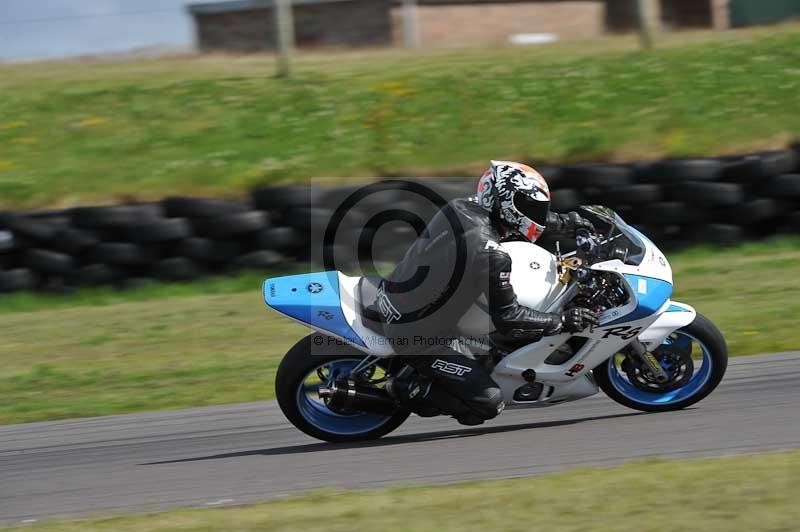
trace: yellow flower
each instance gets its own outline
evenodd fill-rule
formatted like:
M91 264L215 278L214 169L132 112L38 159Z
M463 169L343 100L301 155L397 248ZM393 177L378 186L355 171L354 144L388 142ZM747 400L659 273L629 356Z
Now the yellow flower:
M668 152L678 152L689 146L690 142L685 132L678 129L674 129L667 134L664 139L662 144Z
M400 87L390 91L390 95L398 98L407 96L415 94L416 90L411 88L405 87Z
M0 129L6 129L6 130L23 128L23 127L27 126L28 122L23 120L18 120L16 121L10 122L6 124L3 124L1 128Z
M393 97L399 98L414 94L418 91L414 89L410 88L399 82L386 82L380 84L376 87L379 92L383 92Z
M106 119L99 117L91 117L93 118L88 118L81 121L78 124L79 127L93 127L105 124L107 121Z

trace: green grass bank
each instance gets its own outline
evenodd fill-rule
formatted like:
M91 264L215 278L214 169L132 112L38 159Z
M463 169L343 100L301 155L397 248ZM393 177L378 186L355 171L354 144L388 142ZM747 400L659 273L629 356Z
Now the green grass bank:
M0 66L0 208L23 208L156 198L172 193L237 194L254 185L306 179L385 175L478 174L490 158L557 162L719 154L768 147L782 147L800 132L800 26L789 25L753 30L664 36L656 50L642 53L631 38L609 38L598 41L547 46L411 53L392 51L299 56L293 79L275 80L273 59L265 56L180 58L123 62L92 61Z

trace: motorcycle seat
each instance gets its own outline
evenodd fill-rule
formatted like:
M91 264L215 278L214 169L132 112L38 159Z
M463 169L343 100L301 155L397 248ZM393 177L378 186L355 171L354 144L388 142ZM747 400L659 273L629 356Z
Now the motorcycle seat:
M362 319L363 324L369 329L382 334L383 330L380 320L380 315L377 309L377 294L382 277L377 275L373 276L365 276L360 279L357 286L358 294L358 311Z

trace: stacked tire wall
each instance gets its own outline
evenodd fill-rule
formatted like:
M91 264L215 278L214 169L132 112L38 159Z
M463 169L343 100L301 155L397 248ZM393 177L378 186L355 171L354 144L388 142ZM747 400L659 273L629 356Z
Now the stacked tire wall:
M357 187L288 186L259 188L240 201L171 196L158 203L78 208L58 211L0 213L0 293L25 290L68 291L81 286L134 286L148 280L181 281L244 270L271 270L311 263L321 266L324 233L339 206ZM597 164L538 167L553 190L553 211L566 212L584 204L602 204L613 208L664 248L699 243L727 245L782 233L800 234L800 146L787 149L714 159L688 159L626 164ZM356 204L342 226L353 235L343 241L337 236L334 253L336 264L353 264L366 253L380 261L398 260L424 224L442 202L473 194L477 178L445 178L414 181L436 194L423 199L419 194L402 196L400 189Z

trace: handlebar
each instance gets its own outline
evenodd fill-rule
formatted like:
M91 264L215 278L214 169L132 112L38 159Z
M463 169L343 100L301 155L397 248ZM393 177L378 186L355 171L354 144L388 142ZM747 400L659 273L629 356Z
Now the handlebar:
M593 252L598 246L597 238L587 229L578 229L576 232L576 242L578 249L587 254Z
M602 234L592 232L587 229L577 229L575 239L577 247L575 254L590 263L602 260L606 260L619 259L624 261L628 253L627 248L609 245L623 235L617 235L607 238Z

